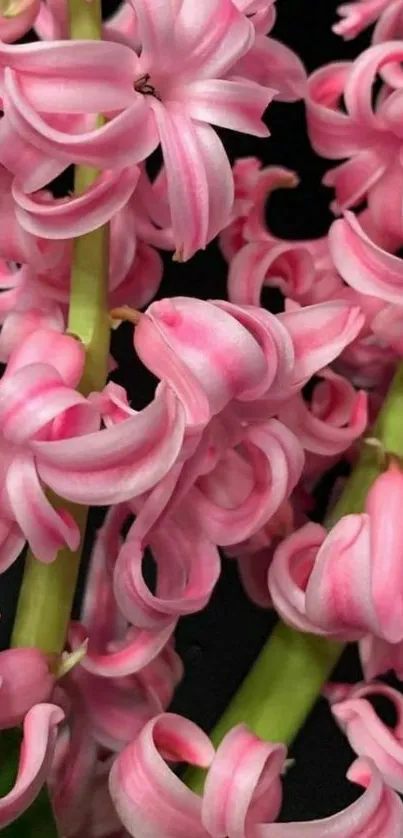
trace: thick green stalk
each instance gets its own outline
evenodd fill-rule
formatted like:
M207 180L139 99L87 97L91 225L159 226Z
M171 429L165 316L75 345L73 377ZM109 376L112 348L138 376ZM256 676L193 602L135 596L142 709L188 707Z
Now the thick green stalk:
M108 233L105 227L78 238L74 243L68 327L68 331L79 339L86 348L86 362L83 376L79 389L85 395L93 390L102 388L106 380L109 343L109 326L107 303ZM81 549L75 553L63 548L59 553L55 562L49 565L42 564L29 552L27 556L12 639L12 645L36 647L50 654L59 655L64 647L67 628L77 581ZM71 37L75 39L99 39L101 35L101 0L70 0ZM75 176L75 193L79 194L93 183L97 174L95 170L84 166L77 166ZM56 506L60 503L72 513L79 525L83 542L87 518L87 509L53 499Z
M254 665L211 734L213 742L217 747L228 731L237 724L244 723L262 739L290 744L302 726L343 651L343 645L321 638L296 632L280 622L275 628ZM362 511L366 495L382 466L382 456L381 449L364 441L360 458L339 501L328 517L327 523L330 527L345 514ZM373 432L373 437L378 440L385 452L403 458L403 364L398 368ZM186 781L190 788L201 793L204 785L205 771L193 768L186 771Z

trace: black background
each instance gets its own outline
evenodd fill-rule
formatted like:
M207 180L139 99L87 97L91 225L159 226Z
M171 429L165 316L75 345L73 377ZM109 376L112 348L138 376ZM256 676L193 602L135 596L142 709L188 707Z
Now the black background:
M242 591L234 566L226 561L222 577L210 605L203 613L181 621L177 634L177 645L187 672L175 698L173 709L196 721L206 730L211 729L255 659L274 623L274 616L250 604ZM269 109L267 120L272 133L270 139L264 140L222 132L230 158L256 154L266 164L281 164L298 172L301 182L296 190L275 193L270 205L270 224L275 233L290 238L313 237L325 234L332 217L328 208L330 192L319 184L329 163L315 156L310 148L306 130L303 104L274 104ZM320 699L291 750L296 764L289 770L285 782L284 820L319 818L329 815L342 808L357 797L358 791L345 780L345 774L353 758L352 752L333 721L325 701ZM370 41L367 35L347 44L330 32L336 17L336 0L277 0L278 14L274 35L297 51L310 71L330 61L355 57ZM166 258L166 270L159 296L182 294L199 297L226 297L226 266L214 244L206 252L198 254L189 264L179 265ZM130 328L123 326L113 338L114 353L120 367L115 379L126 386L134 407L141 407L150 400L154 384L133 356ZM1 639L3 647L7 645L21 570L21 562L4 576L0 587ZM336 680L353 681L360 677L356 649L349 649L344 655L335 675ZM102 517L101 510L91 514L91 538ZM109 2L104 12L109 14L112 7ZM65 177L58 190L68 184ZM298 691L298 682L291 689Z

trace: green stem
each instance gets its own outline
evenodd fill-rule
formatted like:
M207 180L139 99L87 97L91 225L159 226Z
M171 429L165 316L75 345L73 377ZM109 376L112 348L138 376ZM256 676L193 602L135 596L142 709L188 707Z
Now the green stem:
M107 307L108 227L104 227L75 239L73 250L68 331L80 339L86 350L86 362L79 390L85 395L94 390L102 388L106 380L109 343L109 323ZM17 647L36 647L47 653L57 656L63 651L76 586L81 554L81 549L75 552L62 548L53 564L43 564L28 552L12 637L12 645ZM101 0L70 0L71 37L75 39L99 39L101 35ZM79 194L93 183L97 175L95 170L85 166L77 166L75 174L75 193ZM87 508L62 502L55 498L54 503L68 509L79 525L83 543L87 519Z
M262 739L291 744L306 719L342 653L344 646L316 636L298 633L280 622L275 628L254 665L211 734L212 741L217 747L231 727L244 723ZM327 518L327 525L331 526L345 514L362 511L366 496L381 467L380 450L364 442L359 460L338 503ZM373 436L378 439L386 452L403 458L403 363L398 368L374 429ZM205 773L202 769L191 768L186 773L186 781L189 787L199 793L203 792Z

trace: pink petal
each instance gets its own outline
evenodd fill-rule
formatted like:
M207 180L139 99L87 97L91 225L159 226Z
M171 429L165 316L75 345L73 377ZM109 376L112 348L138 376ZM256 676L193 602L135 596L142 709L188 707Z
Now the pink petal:
M168 110L155 100L153 108L160 137L166 172L174 238L178 257L182 261L191 257L198 249L206 247L208 234L208 219L209 200L208 187L203 158L203 153L200 147L195 127L181 106L172 104Z
M334 222L329 232L329 244L336 267L341 275L350 286L361 293L368 294L388 302L403 304L403 261L395 255L386 252L369 239L360 226L359 222L352 213L346 213L344 218Z
M262 350L250 333L225 311L213 303L184 297L154 302L141 319L134 335L135 347L144 364L158 377L165 381L174 389L185 408L188 421L195 424L206 424L211 415L220 412L232 398L250 391L254 392L265 378L266 364Z
M78 526L72 516L64 511L56 511L46 498L38 478L33 459L24 453L15 456L8 470L5 487L10 505L19 526L37 559L45 563L54 561L58 550L64 546L68 546L71 551L77 550L80 542L80 534Z
M231 730L223 740L218 749L207 776L204 791L202 809L202 823L213 838L243 838L252 833L256 824L263 821L268 822L276 819L281 806L282 793L280 776L287 752L285 746L264 742L248 730L245 725L240 725Z
M75 133L71 131L71 114L65 121L67 130L62 130L36 112L24 92L24 87L19 81L17 73L6 68L5 73L5 84L4 107L6 116L18 133L25 141L57 161L64 161L66 166L72 162L79 164L85 164L102 169L129 167L148 157L158 144L158 137L152 112L147 106L143 97L138 94L131 105L101 127ZM17 169L17 174L20 180L20 173Z
M279 101L292 102L302 98L305 93L307 80L305 68L296 53L280 41L258 34L254 44L233 70L234 74L243 76L267 88L275 90Z
M152 403L144 410L123 422L95 433L72 439L50 442L33 442L32 446L37 456L38 471L42 479L59 495L75 502L96 505L116 504L140 495L149 490L159 482L177 460L182 446L184 427L184 413L178 401L170 391L160 391Z
M37 193L36 197L30 197L23 192L17 180L13 184L13 196L17 206L17 217L23 228L34 235L50 239L68 239L82 235L103 225L126 205L135 188L140 173L136 166L117 171L105 171L100 174L95 184L81 195L66 199L45 200L43 195Z
M306 597L305 592L307 583L313 570L318 552L326 537L326 532L324 528L314 523L309 523L283 541L276 549L269 571L268 580L269 590L275 609L286 623L300 631L319 634L325 633L323 628L318 626L306 613Z
M10 68L18 73L26 96L34 109L46 113L105 113L125 108L131 105L137 96L133 86L133 82L136 64L136 57L132 50L120 44L97 41L68 41L38 42L14 45L0 44L0 68Z
M334 33L342 36L346 41L355 38L366 28L373 24L382 13L388 6L391 0L356 0L352 3L344 3L338 7L337 12L343 19L332 27Z
M279 319L289 332L293 340L295 355L295 364L293 374L294 381L298 381L300 386L308 380L313 374L333 361L358 335L363 325L365 318L358 307L339 301L332 301L286 312L279 315Z
M209 739L194 723L171 713L157 717L146 725L138 738L121 753L114 762L109 779L110 793L120 818L130 835L141 838L188 838L208 838L208 834L201 824L201 798L186 787L164 762L161 752L173 761L186 761L205 768L212 762L214 751Z
M186 85L186 97L184 101L187 112L192 119L212 124L257 136L267 136L269 132L262 120L264 112L276 92L259 84L247 81L217 80L206 79L202 81L196 81Z
M153 532L150 538L150 544L157 567L157 582L155 595L151 593L143 577L143 551L140 544L129 536L119 555L114 572L114 589L117 602L124 616L136 627L148 629L156 629L183 615L199 611L207 605L220 573L220 561L218 550L200 530L186 524L184 519L177 524L173 521L168 521Z
M386 164L376 152L371 150L364 150L346 162L328 171L323 179L324 186L335 188L336 197L332 207L334 212L339 213L362 202L374 185L378 182L385 170Z
M15 783L11 791L0 800L0 827L4 828L10 823L18 818L34 801L47 778L51 765L56 735L56 726L64 719L64 712L53 704L39 704L32 708L27 714L24 721L24 738L20 756L20 761L18 773Z
M374 838L381 835L390 838L399 838L403 824L403 806L397 794L384 785L381 777L374 764L370 760L359 759L351 767L347 775L348 779L362 786L366 789L364 793L357 801L341 812L329 818L307 822L283 824L260 825L256 829L256 838L329 838Z
M119 678L139 672L153 660L161 651L170 639L175 629L175 620L168 625L154 631L138 631L134 629L128 631L125 639L119 644L119 648L115 651L103 652L89 646L87 655L82 662L82 666L90 673L107 678ZM72 623L69 632L69 640L75 650L87 640L87 630L78 623Z
M343 93L353 65L347 62L330 64L314 72L308 80L308 88L306 101L309 136L315 151L320 155L333 159L340 159L349 157L365 148L367 139L361 127L352 120L351 116L339 110L339 100Z
M400 793L403 793L403 745L402 736L403 696L398 692L387 685L375 683L351 688L348 694L331 706L332 714L346 735L350 745L357 755L372 760L376 766L386 784ZM398 721L392 729L386 726L378 716L368 699L381 696L392 702Z
M311 288L314 277L314 267L312 258L309 252L304 248L296 246L292 243L286 244L251 242L242 247L231 261L228 278L228 295L231 301L240 305L250 305L259 306L261 293L265 285L278 286L290 299L298 299L306 294Z
M0 517L0 573L2 573L10 567L18 557L24 548L26 539L15 522Z
M253 25L236 7L232 0L206 0L196 6L192 0L182 0L176 24L175 58L181 57L183 62L183 75L190 80L205 78L219 78L225 76L236 63L239 58L247 52L254 42L255 36Z

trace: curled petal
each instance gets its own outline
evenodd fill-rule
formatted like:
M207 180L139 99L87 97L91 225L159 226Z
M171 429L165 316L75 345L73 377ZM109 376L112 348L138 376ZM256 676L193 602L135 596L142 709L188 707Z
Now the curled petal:
M155 595L151 593L144 579L142 570L143 552L140 544L129 537L119 555L114 572L114 588L118 605L127 619L136 627L148 629L155 629L185 614L193 613L205 607L211 595L220 573L220 561L217 549L200 530L185 525L184 520L176 526L174 521L166 521L161 528L154 530L149 542L157 565L157 582Z
M329 244L336 268L347 283L357 291L391 303L402 305L403 301L403 263L401 259L383 250L364 233L358 221L352 213L346 213L344 218L334 222L329 233Z
M366 685L359 685L350 689L347 695L332 703L331 708L334 717L346 735L351 746L358 756L370 759L374 762L386 783L400 793L403 793L403 696L396 690L384 684L373 683ZM391 728L387 727L381 720L368 699L381 696L387 699L392 703L397 715L397 723Z
M295 354L295 361L293 375L294 382L301 386L316 372L326 366L332 361L358 336L364 323L365 318L359 307L337 300L296 309L279 315L279 319L292 337Z
M296 246L292 243L278 244L274 242L260 243L252 242L241 248L232 260L230 266L228 280L228 294L231 302L241 305L248 305L259 306L261 293L264 285L277 286L289 298L298 300L310 290L314 279L314 267L312 257L306 248Z
M89 644L87 655L82 662L82 666L90 673L108 678L119 678L139 672L153 660L161 651L172 636L176 623L172 622L155 631L137 630L133 629L128 631L124 640L119 643L119 648L111 651L99 651ZM86 642L88 636L85 627L77 623L72 623L69 633L69 639L74 649Z
M359 153L346 162L328 171L323 179L323 185L334 188L336 196L332 206L333 211L338 214L350 207L358 206L364 200L372 188L380 179L384 173L387 165L376 151L369 149Z
M71 115L64 120L64 130L59 127L54 117L46 119L36 111L24 93L24 89L15 72L5 69L5 80L4 109L7 117L20 137L49 157L64 162L65 166L72 162L79 164L87 164L101 169L120 168L132 166L149 156L158 144L158 137L152 112L146 105L142 96L138 95L131 106L122 111L102 126L87 130L72 131L72 120ZM20 180L20 173L18 168L16 173ZM29 191L25 180L25 190Z
M39 42L11 45L0 43L0 84L2 89L6 67L17 72L28 100L37 111L47 113L106 113L129 107L137 96L133 86L136 58L132 50L121 44L87 40L77 41L58 41Z
M353 64L345 62L331 64L314 72L308 80L308 86L306 99L308 127L310 140L316 152L321 155L333 159L342 159L358 153L365 147L367 138L363 134L363 130L350 116L339 109L339 102L344 92L346 83L352 70Z
M0 827L4 828L11 822L17 819L35 800L42 786L46 782L51 765L55 742L57 726L64 718L64 712L53 704L39 704L31 708L24 719L24 736L18 773L15 783L11 791L0 800Z
M298 441L278 420L272 419L265 424L252 426L246 433L240 446L238 456L224 459L217 471L217 475L213 472L204 480L199 480L190 494L194 508L194 514L202 527L214 543L224 546L244 541L269 521L292 491L302 472L304 457Z
M276 92L258 83L241 80L237 81L218 79L191 82L186 88L186 109L192 119L249 134L256 136L267 136L269 132L261 119Z
M314 400L310 409L307 404L298 393L291 401L281 408L279 415L280 420L294 432L305 450L319 455L330 456L340 454L348 448L352 442L362 435L367 425L368 417L368 401L367 394L363 391L355 393L352 388L353 400L350 399L350 392L343 393L337 386L339 377L331 378L326 382L330 388L330 399L334 398L341 412L340 418L326 410L322 416L316 412L319 406ZM347 416L343 415L343 405L339 400L347 396ZM334 385L334 393L332 394L332 385Z
M0 573L2 573L10 567L18 557L24 548L26 540L17 524L13 521L8 519L0 518Z
M214 838L245 838L257 823L275 821L280 809L282 797L281 776L287 752L285 746L264 742L248 730L245 725L239 725L227 734L218 749L208 773L204 789L202 809L202 822L209 834Z
M273 88L276 92L276 97L281 101L292 102L302 98L305 92L307 79L305 69L301 61L295 52L281 42L272 38L268 38L263 35L257 35L255 42L248 52L237 64L233 71L237 75L244 76L267 88Z
M194 723L173 714L166 714L155 718L145 726L139 737L118 756L111 769L109 780L110 793L120 818L130 835L140 838L153 838L157 835L162 838L207 838L208 834L201 824L201 798L188 789L166 764L161 754L171 761L186 762L203 767L208 767L214 758L214 749L208 738Z
M213 303L199 300L180 297L158 301L152 304L136 328L134 336L135 347L144 364L156 375L172 387L185 407L188 420L196 424L206 424L211 415L220 412L234 396L257 392L267 369L264 354L252 335L227 313Z
M334 838L370 838L383 835L392 838L399 838L403 824L403 805L396 793L383 784L381 776L376 767L370 760L358 759L350 768L347 775L348 779L364 787L365 791L360 799L341 812L329 818L308 822L280 824L259 825L256 829L256 838L326 838L330 836Z
M306 588L319 550L326 538L326 530L318 524L308 523L295 533L284 540L276 549L272 563L269 569L268 582L270 594L275 608L285 622L300 631L321 634L327 633L313 621L306 613Z
M125 421L100 431L77 438L51 442L33 442L32 447L36 454L40 477L59 495L75 502L87 504L102 505L121 503L150 490L165 476L176 461L181 451L184 431L184 414L180 404L171 392L161 390L149 406Z
M102 172L93 186L89 187L83 194L67 199L50 200L40 193L33 197L24 193L16 180L13 185L13 196L17 206L17 217L23 228L33 235L42 236L47 239L64 239L75 238L99 227L107 222L126 205L134 190L139 176L139 170L135 166L130 168Z
M29 544L36 558L46 564L55 560L59 548L66 546L73 551L77 550L80 542L80 533L77 523L71 514L64 510L57 511L47 499L38 478L33 458L23 452L14 457L7 473L5 488L10 506L16 521ZM22 504L21 498L25 499Z

